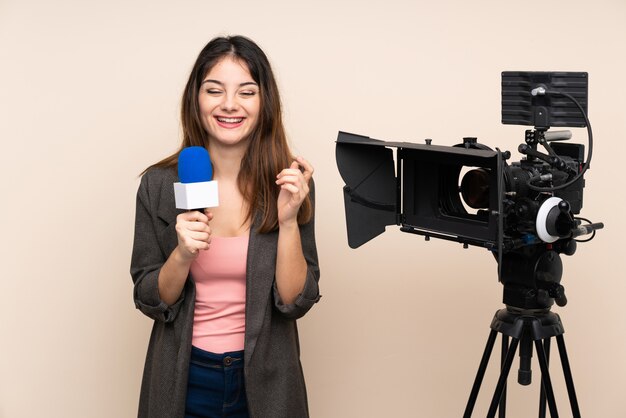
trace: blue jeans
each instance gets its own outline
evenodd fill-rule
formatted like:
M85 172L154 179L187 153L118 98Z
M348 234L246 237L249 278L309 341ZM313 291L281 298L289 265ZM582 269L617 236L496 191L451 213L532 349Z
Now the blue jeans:
M192 346L187 392L185 418L221 418L225 417L240 418L248 418L248 414L244 378L243 364L244 360L243 351L215 354Z

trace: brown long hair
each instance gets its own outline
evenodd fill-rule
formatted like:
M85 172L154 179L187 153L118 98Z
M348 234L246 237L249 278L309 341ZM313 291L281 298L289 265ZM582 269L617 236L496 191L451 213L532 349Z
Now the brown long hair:
M261 215L261 222L257 232L265 233L274 230L278 227L277 209L277 198L280 190L275 183L275 176L284 168L289 167L294 158L289 149L283 124L280 98L275 78L268 59L256 43L244 36L215 37L202 49L193 67L182 97L181 116L183 138L180 150L148 168L157 167L175 167L178 161L178 157L183 148L191 146L208 147L208 135L201 122L199 109L198 96L202 80L220 59L229 55L245 62L254 81L259 85L260 99L260 108L259 119L248 140L248 147L242 159L237 181L239 189L248 205L247 219L252 220L257 210ZM298 223L302 224L307 222L312 218L313 208L308 195L298 212Z

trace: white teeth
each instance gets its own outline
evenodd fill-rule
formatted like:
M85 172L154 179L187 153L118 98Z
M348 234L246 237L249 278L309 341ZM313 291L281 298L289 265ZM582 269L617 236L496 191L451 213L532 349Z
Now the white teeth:
M242 118L218 118L217 117L218 121L225 123L238 123L242 121L244 119Z

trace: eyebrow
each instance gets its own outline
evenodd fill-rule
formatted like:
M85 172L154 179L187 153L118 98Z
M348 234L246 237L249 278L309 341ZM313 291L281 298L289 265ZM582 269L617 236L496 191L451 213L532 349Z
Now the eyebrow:
M206 79L208 80L204 80L201 84L202 85L206 83L214 83L220 85L225 85L221 81L212 79ZM249 85L253 85L258 87L258 84L255 82L245 82L238 85L241 87Z

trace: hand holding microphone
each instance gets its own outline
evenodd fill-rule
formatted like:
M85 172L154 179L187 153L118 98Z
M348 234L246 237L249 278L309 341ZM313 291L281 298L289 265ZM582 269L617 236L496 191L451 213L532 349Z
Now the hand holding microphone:
M213 171L208 151L203 147L196 146L184 148L179 155L178 164L178 174L180 182L174 183L176 208L188 211L177 216L176 227L180 255L187 260L195 259L201 250L206 250L210 247L211 231L209 223L213 215L207 208L219 206L217 181L212 181Z
M204 213L195 210L186 212L178 215L176 222L176 231L178 239L178 246L180 255L187 260L194 260L198 255L200 250L207 250L210 248L211 236L211 229L209 223L213 215L207 209Z

